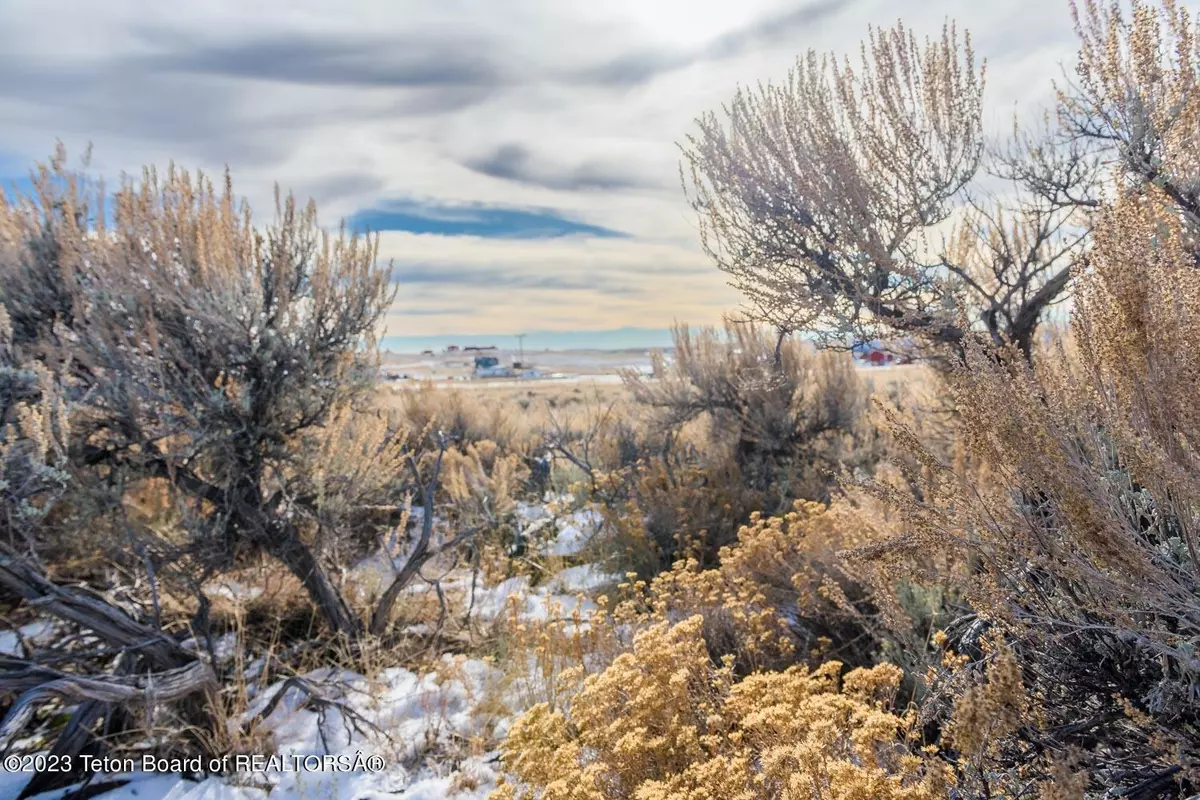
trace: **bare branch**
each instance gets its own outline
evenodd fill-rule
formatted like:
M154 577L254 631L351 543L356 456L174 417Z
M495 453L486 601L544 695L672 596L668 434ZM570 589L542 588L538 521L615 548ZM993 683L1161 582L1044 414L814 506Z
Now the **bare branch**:
M93 701L113 705L143 704L149 706L162 702L173 702L196 693L210 691L216 688L216 677L205 662L195 661L188 665L158 673L120 677L114 676L86 677L66 674L43 667L29 666L23 669L0 671L0 692L22 691L0 723L0 751L4 751L32 717L38 706L53 698L73 703Z

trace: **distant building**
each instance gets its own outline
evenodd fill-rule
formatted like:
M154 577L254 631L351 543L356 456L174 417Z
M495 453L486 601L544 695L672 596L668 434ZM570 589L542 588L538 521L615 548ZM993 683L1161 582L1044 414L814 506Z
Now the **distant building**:
M458 353L460 348L456 345L449 345L446 349L446 353Z
M852 346L851 351L856 361L876 366L884 366L894 364L908 364L913 362L917 353L917 349L914 342L908 339L888 342L875 339L868 341L859 341Z
M433 356L435 351L431 350L425 350L421 352L421 355L426 356Z
M501 365L498 358L494 356L481 356L475 356L473 376L479 378L515 377L513 370L505 366Z
M876 339L869 341L861 341L852 346L852 354L856 360L875 366L882 366L892 363L895 357L881 340Z

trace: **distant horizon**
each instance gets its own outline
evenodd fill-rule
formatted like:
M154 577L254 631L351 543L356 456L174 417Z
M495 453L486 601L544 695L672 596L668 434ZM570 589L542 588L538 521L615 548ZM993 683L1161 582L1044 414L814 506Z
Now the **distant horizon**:
M667 328L622 327L601 330L531 331L524 335L523 347L527 351L659 349L673 346L671 329ZM447 346L470 347L494 346L498 349L515 351L522 347L517 334L509 333L490 334L455 334L423 336L383 336L380 342L381 349L399 353L417 353L427 350L442 352Z

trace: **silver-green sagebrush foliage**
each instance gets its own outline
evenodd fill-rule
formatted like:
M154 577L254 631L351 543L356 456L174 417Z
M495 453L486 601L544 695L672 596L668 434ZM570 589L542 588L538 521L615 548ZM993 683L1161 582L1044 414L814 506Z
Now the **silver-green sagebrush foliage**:
M298 444L370 389L373 376L370 346L376 324L395 291L371 241L327 233L318 226L314 207L300 208L292 198L279 199L274 223L259 226L235 200L230 182L221 187L173 168L163 178L148 170L137 184L127 181L111 200L64 167L61 157L40 172L36 195L0 205L0 299L13 323L12 347L55 365L67 396L78 406L71 439L72 460L95 491L149 478L161 479L187 508L179 519L187 538L143 543L161 561L185 559L198 572L230 565L246 551L265 550L293 571L334 629L352 633L357 624L321 562L316 494L306 476L288 468Z
M69 431L69 411L53 375L45 366L35 361L19 361L13 345L12 326L7 312L0 306L0 493L4 497L0 507L0 531L9 546L21 550L30 549L31 543L28 538L66 490L70 481L65 444Z

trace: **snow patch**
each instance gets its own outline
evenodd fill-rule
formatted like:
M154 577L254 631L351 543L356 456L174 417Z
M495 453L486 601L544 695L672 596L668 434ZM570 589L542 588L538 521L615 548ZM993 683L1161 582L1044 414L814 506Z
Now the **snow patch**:
M496 785L498 754L467 756L462 744L503 735L512 719L484 709L483 700L500 685L501 672L484 661L446 655L433 673L420 674L398 667L386 669L374 678L330 667L302 676L321 696L342 706L314 707L301 687L281 681L252 693L251 705L240 721L243 728L253 723L272 740L278 756L381 756L386 766L381 772L300 772L279 769L194 780L177 775L132 774L127 785L98 796L99 800L303 800L311 798L346 798L350 800L437 800L448 798L484 800ZM535 589L527 576L513 577L493 587L475 586L474 616L495 621L513 604L520 620L568 619L577 612L586 618L598 605L583 595L622 579L596 564L582 564L559 571ZM602 530L604 518L593 508L573 509L574 499L548 496L540 503L517 503L516 515L533 551L563 557L581 554ZM407 555L402 534L354 566L348 578L363 588L378 587L391 580ZM213 593L241 601L261 595L261 590L226 580L210 589ZM30 776L0 776L0 797L15 796ZM442 581L444 589L470 590L471 572L457 570ZM219 659L236 653L237 639L232 634L215 642ZM0 632L0 653L17 646L16 631ZM264 669L260 658L246 668L247 679L253 681ZM72 788L41 796L37 800L61 800ZM429 585L417 581L406 592L429 592ZM513 685L499 699L510 702L520 687ZM413 518L419 524L420 508L413 508ZM277 696L271 714L263 714Z
M587 547L603 526L603 518L596 510L588 508L574 511L559 523L556 538L547 551L549 555L566 556L577 555Z
M248 586L233 580L220 580L206 587L206 593L237 602L244 602L256 599L263 594L263 588L254 586Z
M178 775L137 774L118 777L131 781L125 786L97 796L101 800L308 800L312 798L344 798L356 800L427 800L454 797L463 800L484 800L495 786L494 756L455 758L455 769L427 757L429 753L448 752L458 743L489 734L489 728L506 723L478 710L491 684L499 678L500 671L480 660L446 656L435 673L419 675L403 668L388 668L373 680L347 670L319 669L303 677L325 697L346 707L347 714L334 707L314 709L301 689L281 681L260 692L240 722L244 725L259 717L280 692L285 692L269 715L259 721L260 730L271 735L284 764L292 764L291 756L381 756L385 765L382 771L313 772L278 770L209 777L197 782ZM0 776L0 797L17 796L30 775ZM62 800L74 787L38 796L38 800ZM92 783L112 779L99 776Z
M0 631L0 655L4 655L19 658L26 657L21 644L22 639L31 646L43 646L51 643L57 634L58 625L53 621L45 620L25 624L16 630L10 630Z
M585 564L562 570L555 575L548 584L548 588L552 591L566 593L579 593L590 592L609 584L618 583L624 578L620 575L615 573L606 573L596 564Z

